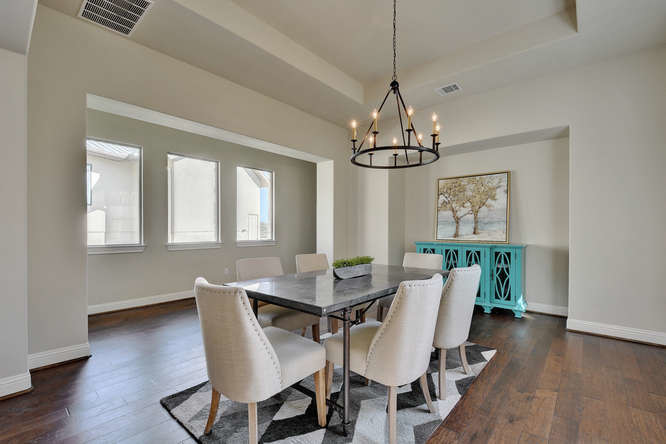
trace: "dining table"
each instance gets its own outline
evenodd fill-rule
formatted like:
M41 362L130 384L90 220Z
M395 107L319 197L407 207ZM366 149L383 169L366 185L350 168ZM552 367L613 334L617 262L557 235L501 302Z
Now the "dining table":
M331 270L289 274L243 281L225 283L225 285L243 288L252 300L255 316L259 308L260 301L323 317L331 317L342 321L343 347L343 361L342 406L335 401L326 401L340 415L343 434L347 433L350 423L350 328L366 316L352 316L354 311L360 311L362 315L379 299L396 293L402 281L430 279L436 272L447 277L448 271L411 268L395 265L372 264L370 274L350 279L337 279Z

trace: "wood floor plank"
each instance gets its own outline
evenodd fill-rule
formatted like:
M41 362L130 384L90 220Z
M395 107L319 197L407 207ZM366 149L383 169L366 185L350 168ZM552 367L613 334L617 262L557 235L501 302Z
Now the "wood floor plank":
M566 418L555 415L553 418L548 443L551 444L568 444L577 442L578 434L579 425L577 419Z
M634 408L632 408L631 411L633 422L635 429L641 435L643 442L649 442L662 443L666 442L666 435L665 430L658 418L655 414Z
M608 427L608 418L606 406L604 402L597 399L584 397L583 402L583 408L578 430L578 442L583 443L600 443L609 442Z
M534 397L531 402L529 414L526 423L525 432L532 435L546 439L549 437L557 401L557 392L545 390L537 390Z

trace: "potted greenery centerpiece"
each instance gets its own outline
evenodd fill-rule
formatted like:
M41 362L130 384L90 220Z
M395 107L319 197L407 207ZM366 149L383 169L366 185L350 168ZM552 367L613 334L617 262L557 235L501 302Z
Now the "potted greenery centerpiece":
M333 264L333 273L336 278L341 279L348 279L362 276L370 274L372 269L371 264L374 258L369 256L359 256L353 258L336 260Z

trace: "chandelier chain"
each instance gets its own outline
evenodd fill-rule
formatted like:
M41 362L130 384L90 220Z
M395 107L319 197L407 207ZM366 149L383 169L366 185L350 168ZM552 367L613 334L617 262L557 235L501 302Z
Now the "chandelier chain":
M392 80L397 80L396 55L397 53L397 42L396 19L396 0L394 0L393 3L393 75Z

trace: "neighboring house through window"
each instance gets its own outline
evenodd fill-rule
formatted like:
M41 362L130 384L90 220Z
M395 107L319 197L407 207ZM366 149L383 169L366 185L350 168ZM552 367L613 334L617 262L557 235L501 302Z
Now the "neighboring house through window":
M237 241L274 241L273 185L274 173L269 171L244 167L237 167Z
M142 151L140 147L89 138L86 143L87 157L86 169L87 177L86 199L87 203L87 243L89 247L137 246L142 244Z

